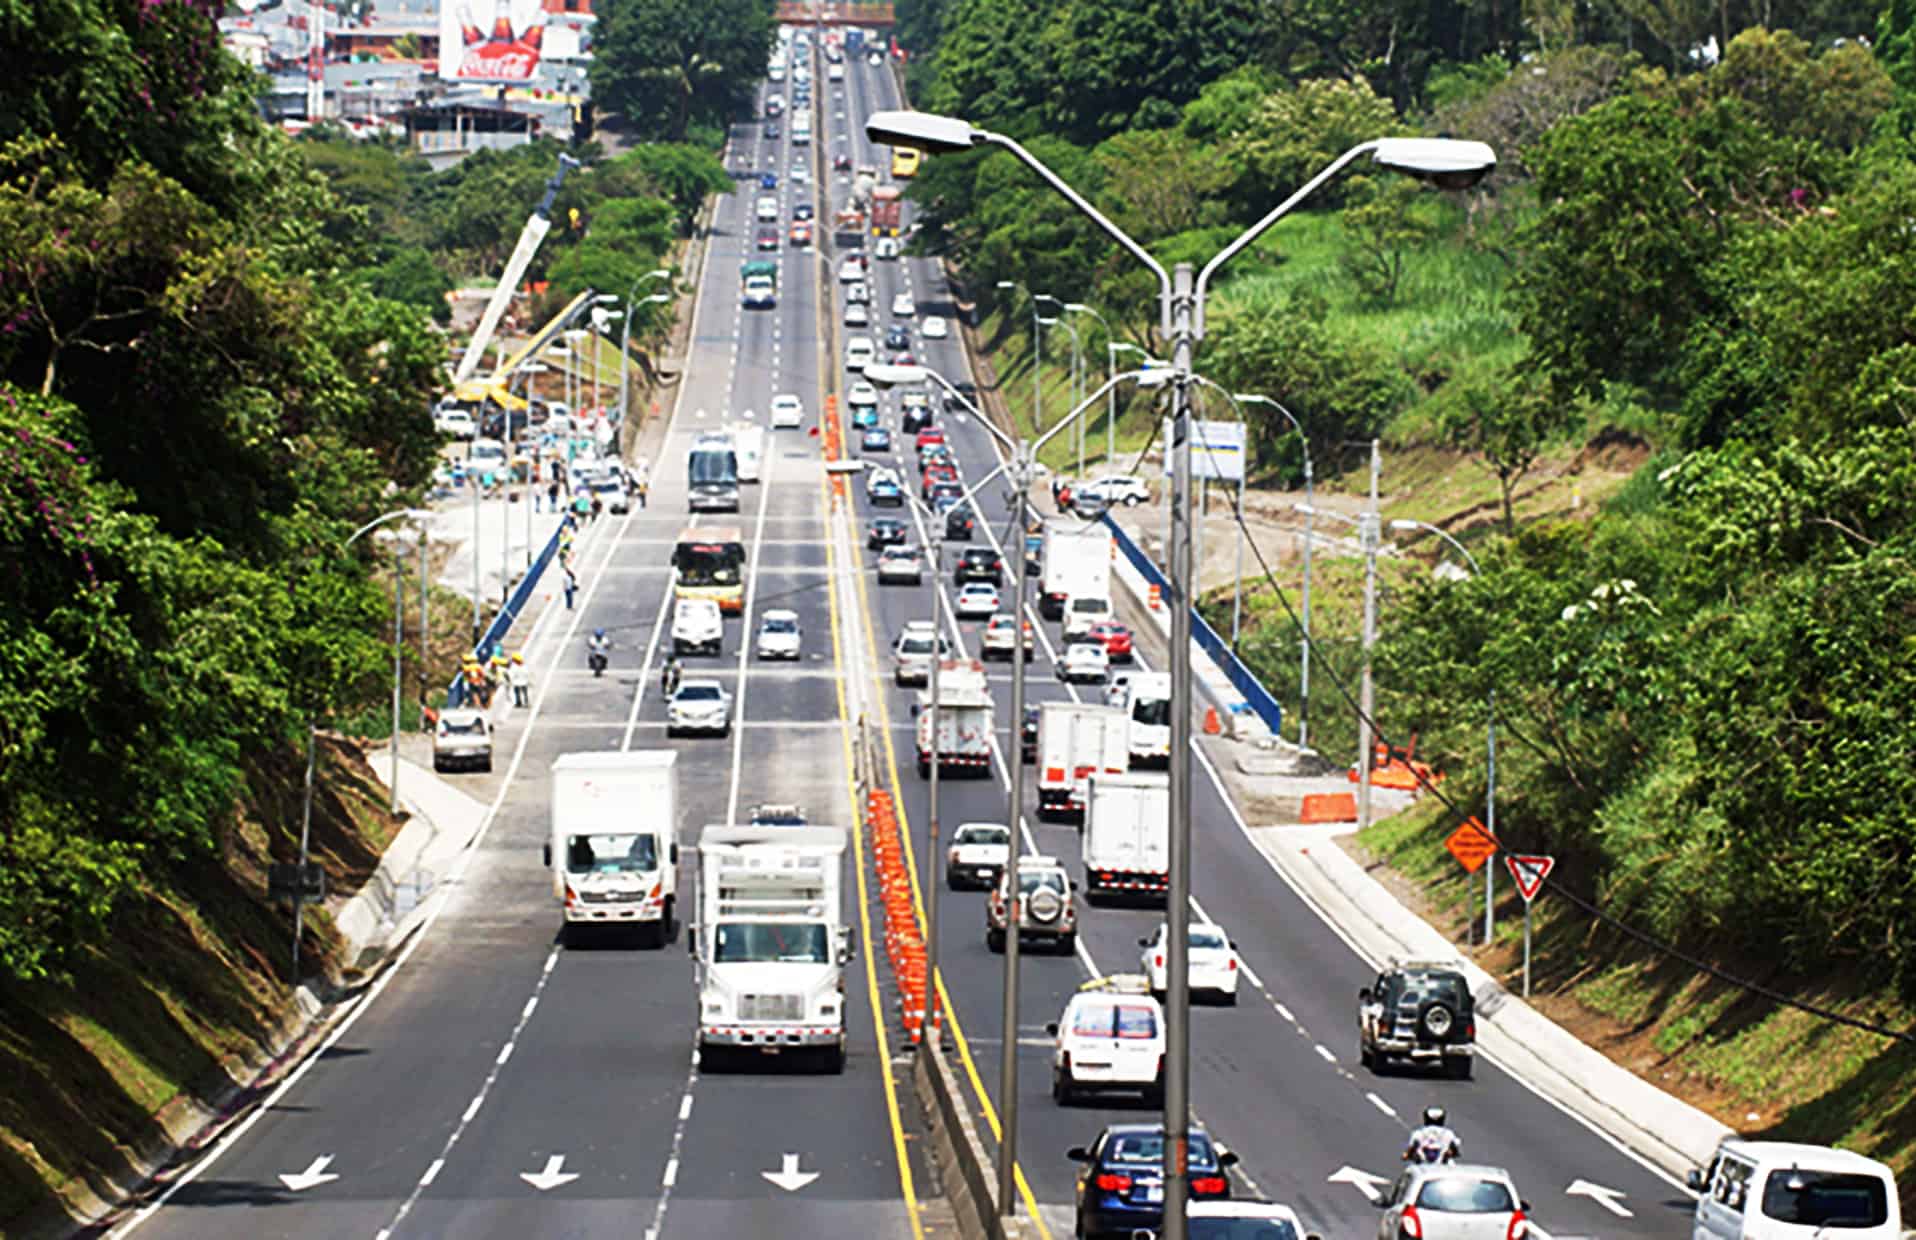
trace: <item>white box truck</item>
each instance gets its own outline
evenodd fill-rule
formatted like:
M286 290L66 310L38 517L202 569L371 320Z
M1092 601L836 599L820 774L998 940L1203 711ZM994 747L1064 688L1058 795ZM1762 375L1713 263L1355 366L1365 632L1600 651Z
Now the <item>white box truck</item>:
M989 774L994 707L982 662L974 659L945 660L939 670L936 743L932 736L933 716L931 691L928 683L915 705L917 770L920 778L928 778L934 750L940 765L940 775L950 772L981 777Z
M1112 541L1102 525L1050 522L1045 527L1041 567L1040 612L1048 620L1062 619L1069 599L1079 597L1108 601L1110 597L1110 578Z
M677 755L676 751L585 752L560 755L551 766L551 837L544 850L545 863L552 871L552 892L561 905L566 931L585 926L621 927L640 931L657 947L676 933L678 841Z
M1062 818L1082 815L1086 804L1087 780L1093 774L1122 774L1129 768L1129 724L1125 712L1119 707L1085 703L1047 701L1040 705L1037 760L1040 816Z
M697 962L698 1040L701 1068L713 1072L731 1060L814 1055L827 1072L843 1072L846 1049L845 1001L842 971L851 956L850 931L845 919L845 860L849 834L841 827L767 825L705 827L699 842L698 920L687 940Z
M1108 895L1143 897L1162 902L1169 888L1170 793L1167 774L1092 775L1089 779L1082 839L1085 893L1089 900Z

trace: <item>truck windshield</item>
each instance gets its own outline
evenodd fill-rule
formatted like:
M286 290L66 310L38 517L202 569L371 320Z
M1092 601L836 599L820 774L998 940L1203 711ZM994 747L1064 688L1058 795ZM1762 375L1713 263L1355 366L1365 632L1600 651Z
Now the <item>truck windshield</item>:
M730 923L718 925L715 932L714 960L719 963L773 962L826 964L831 960L826 926L818 924Z
M1149 726L1169 726L1170 705L1167 699L1141 698L1134 702L1132 713L1132 721Z
M693 451L689 456L688 469L688 480L691 485L733 484L737 482L736 455L730 448L702 448Z
M567 872L575 874L648 872L657 868L657 850L655 837L649 834L623 833L603 833L568 836L566 858Z
M1839 1229L1882 1227L1889 1219L1887 1184L1875 1175L1792 1170L1772 1171L1766 1180L1762 1204L1762 1214L1777 1221L1808 1227Z

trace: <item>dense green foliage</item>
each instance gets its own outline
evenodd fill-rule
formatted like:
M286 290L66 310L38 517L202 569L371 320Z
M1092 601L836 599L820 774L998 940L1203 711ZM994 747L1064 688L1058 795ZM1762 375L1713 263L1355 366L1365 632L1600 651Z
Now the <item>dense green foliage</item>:
M0 156L0 537L12 570L0 617L7 697L0 720L0 977L30 978L58 970L63 948L106 926L129 889L150 890L213 858L245 784L245 758L294 742L308 720L356 702L379 677L382 649L372 634L382 607L364 562L338 550L347 533L422 481L437 448L422 409L443 351L417 311L372 293L358 273L374 245L365 217L307 169L292 145L257 123L245 74L219 51L208 13L190 4L32 5L32 41L75 58L0 81L0 116L10 128ZM22 47L22 13L0 9L1 40Z
M671 141L685 140L695 126L723 126L740 106L748 103L768 64L775 35L774 7L770 0L702 0L694 5L675 0L607 0L596 7L598 21L591 77L596 100L606 108L623 114L633 125Z

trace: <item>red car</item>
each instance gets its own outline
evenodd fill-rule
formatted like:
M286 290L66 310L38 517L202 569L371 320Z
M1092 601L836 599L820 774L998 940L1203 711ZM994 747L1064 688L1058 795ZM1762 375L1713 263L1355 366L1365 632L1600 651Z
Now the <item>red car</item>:
M1134 659L1132 631L1126 625L1116 622L1104 622L1093 626L1089 631L1089 640L1104 645L1108 659L1113 662L1130 662Z
M796 246L809 244L812 239L812 227L809 221L803 220L796 220L791 223L789 230L789 240L792 245Z
M933 425L921 428L917 433L914 443L914 448L921 451L926 447L932 444L941 444L947 442L942 427Z

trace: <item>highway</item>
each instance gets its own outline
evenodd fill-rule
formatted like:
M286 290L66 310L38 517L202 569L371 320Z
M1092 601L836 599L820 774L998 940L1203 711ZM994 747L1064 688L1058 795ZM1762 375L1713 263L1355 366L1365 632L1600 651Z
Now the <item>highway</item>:
M439 886L443 904L396 969L351 1012L341 1033L207 1161L200 1161L120 1232L185 1240L274 1237L681 1237L914 1233L906 1187L926 1173L911 1167L891 1071L871 1006L875 975L862 931L847 975L849 1060L843 1077L784 1070L701 1075L693 1060L695 992L683 935L661 952L614 940L564 939L541 852L549 831L547 768L564 751L671 746L680 753L681 839L690 846L706 822L739 821L757 801L798 801L817 822L851 824L848 736L826 530L827 492L818 439L802 430L769 434L762 482L746 485L738 520L750 557L746 619L728 618L722 657L686 659L686 677L715 675L734 696L738 720L730 738L666 738L658 672L668 652L670 553L685 525L734 524L732 517L687 516L684 458L694 434L751 412L762 425L775 392L800 394L814 427L822 396L817 323L818 253L780 248L781 294L776 310L739 309L738 267L751 257L756 173L718 201L684 383L653 477L650 508L603 520L583 540L579 609L550 611L527 649L535 675L534 706L501 724L494 775L452 777L494 808L462 869ZM777 170L782 235L795 204L817 191L788 177L793 153L816 160L818 150L765 142L756 121L735 129L734 167ZM803 661L771 667L747 656L756 614L773 606L798 611L806 641ZM586 667L585 638L602 626L614 642L608 675L595 680ZM764 1179L795 1155L803 1187L787 1190ZM679 888L690 899L697 866L688 847Z
M1197 1119L1243 1158L1241 1188L1293 1205L1308 1225L1331 1237L1368 1235L1378 1218L1362 1184L1377 1188L1396 1176L1399 1151L1425 1105L1442 1104L1465 1142L1466 1157L1507 1166L1534 1208L1537 1230L1549 1236L1642 1237L1687 1234L1690 1201L1681 1191L1486 1061L1468 1083L1407 1074L1375 1077L1356 1063L1356 991L1374 977L1365 963L1270 867L1242 823L1201 749L1194 803L1194 905L1232 933L1248 970L1237 1007L1200 1006L1193 1012L1193 1104ZM1023 953L1019 1026L1019 1162L1051 1233L1069 1234L1075 1165L1063 1158L1066 1147L1087 1142L1104 1122L1149 1116L1140 1104L1058 1106L1050 1097L1048 1021L1057 1019L1072 992L1090 976L1139 969L1138 943L1162 918L1152 910L1081 905L1076 958ZM939 932L941 968L955 1015L953 1044L990 1133L979 1091L995 1105L1002 1032L1002 959L985 948L983 894L942 892ZM861 119L872 111L904 106L892 75L862 68L852 74L846 115L829 118L831 148L883 169L888 151L865 142ZM907 691L887 688L898 793L923 868L929 789L912 768ZM899 288L914 292L920 315L956 313L935 261L874 262L873 307L885 308ZM999 763L989 781L942 780L940 820L945 836L961 821L1007 821L1005 767ZM1097 688L1067 688L1055 679L1058 626L1044 622L1033 607L1028 614L1040 637L1027 680L1028 702L1093 697ZM882 647L908 620L931 618L924 589L872 586L868 592L875 639ZM1077 829L1037 821L1035 780L1026 790L1025 849L1057 855L1078 870ZM960 418L947 423L966 478L979 478L999 461L987 433ZM952 380L969 378L960 340L919 341L919 359ZM1011 752L1009 666L991 664L1002 753ZM992 485L980 506L1000 550L1012 522L1004 488ZM980 625L967 622L952 637L975 656ZM1609 1208L1600 1193L1566 1191L1581 1181L1618 1192ZM1005 562L1015 572L1023 557L1014 533ZM1152 631L1143 616L1128 616L1136 633ZM910 485L917 474L907 458L901 469ZM886 422L897 424L887 396Z
M702 1075L692 1057L693 976L682 938L662 951L563 939L540 849L548 834L546 769L558 754L581 749L673 747L681 754L682 840L763 800L802 802L815 822L851 823L847 719L869 706L920 866L926 864L927 787L913 772L908 694L893 687L882 651L907 620L929 617L928 588L877 587L863 542L837 538L816 437L799 431L770 434L763 481L747 487L739 519L753 567L746 619L729 619L721 657L687 661L687 676L716 675L734 695L741 717L730 738L665 738L658 688L674 535L688 522L682 461L694 434L752 411L761 422L775 392L800 394L814 424L827 392L844 390L829 217L850 190L846 176L817 177L837 152L885 168L859 127L870 110L902 106L890 70L854 62L841 87L816 71L820 143L806 152L815 182L795 187L789 138L767 143L759 120L733 127L731 166L777 173L781 235L799 198L818 196L818 248L780 251L781 295L776 310L741 311L736 273L752 252L754 181L719 199L685 374L645 511L604 519L585 541L578 610L548 609L527 644L536 704L500 727L495 775L457 777L492 809L463 866L438 885L434 918L291 1082L120 1230L146 1237L644 1237L912 1235L912 1197L926 1185L890 998L877 981L868 925L847 976L851 1057L842 1078L781 1071ZM1371 979L1365 964L1263 859L1205 760L1195 796L1195 899L1238 940L1250 982L1237 1005L1194 1012L1193 1100L1198 1119L1243 1158L1241 1189L1287 1202L1326 1237L1357 1237L1376 1229L1365 1187L1389 1180L1416 1114L1431 1101L1448 1106L1470 1156L1509 1167L1547 1238L1672 1236L1686 1228L1682 1193L1487 1062L1471 1082L1371 1075L1356 1065L1354 992ZM1076 956L1025 953L1020 1026L1020 1164L1049 1234L1069 1234L1073 1167L1062 1155L1110 1120L1149 1116L1119 1103L1060 1108L1050 1100L1047 1023L1087 976L1131 970L1158 913L1084 906ZM957 1061L987 1135L995 1127L1002 959L984 947L982 894L943 893L940 941ZM935 262L873 262L873 336L882 336L894 292L912 291L919 313L957 317ZM807 654L797 666L764 667L746 654L756 615L772 606L799 612ZM1006 768L1000 761L988 780L945 780L942 823L1006 819ZM1032 702L1084 695L1055 681L1056 629L1031 613L1041 644L1027 684ZM986 433L960 419L948 428L968 478L997 462ZM1028 819L1026 845L1077 865L1076 830ZM917 343L920 358L949 377L967 374L957 338ZM611 673L595 680L585 668L584 637L600 626L614 638ZM1011 748L1008 667L993 665L1001 748ZM791 1192L765 1180L792 1156L818 1178ZM995 486L980 506L1000 543L1012 514ZM1616 1192L1612 1199L1568 1191L1580 1180ZM975 653L976 624L954 634ZM870 516L856 484L851 516ZM680 891L694 889L688 854Z

